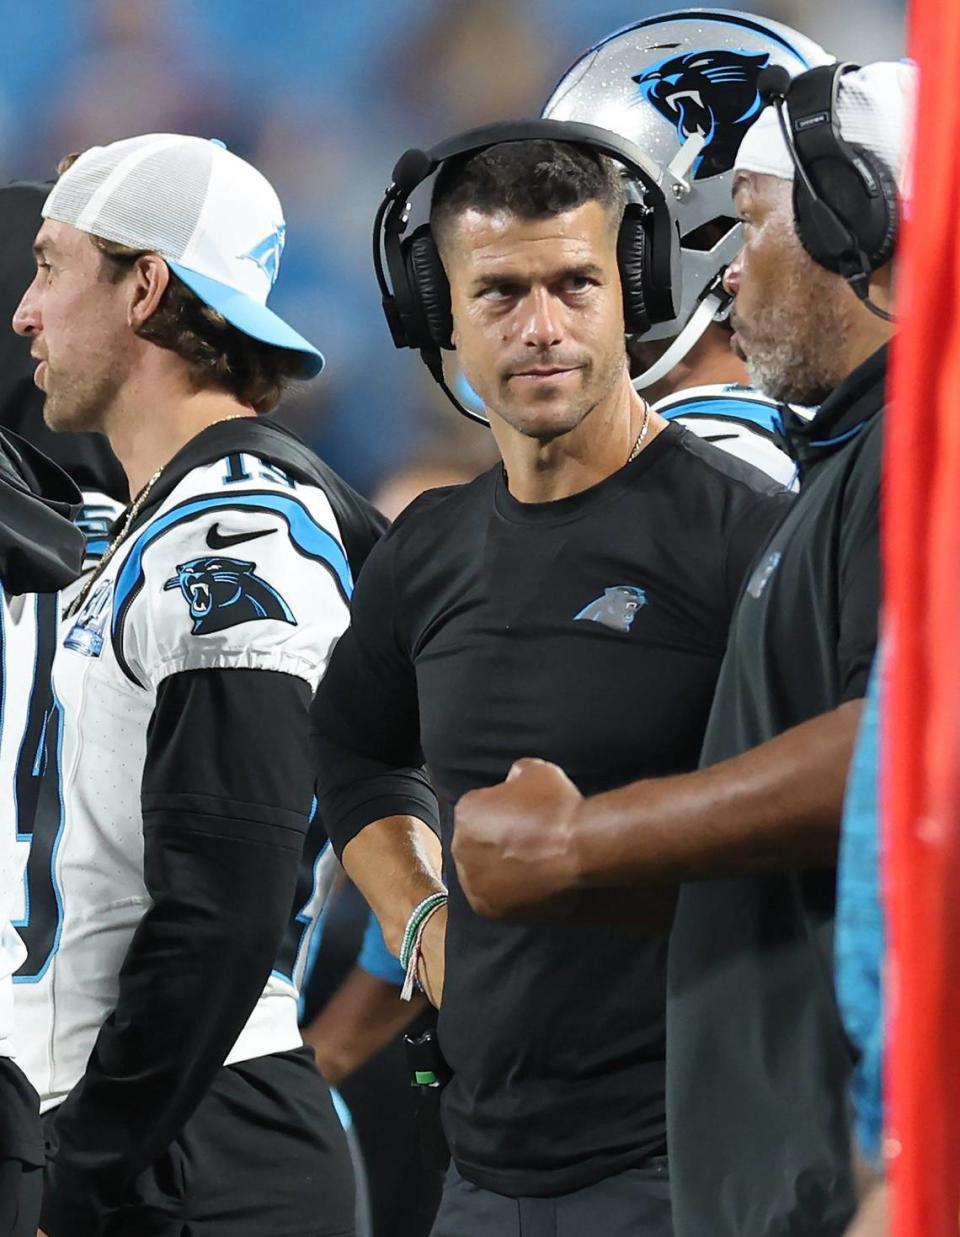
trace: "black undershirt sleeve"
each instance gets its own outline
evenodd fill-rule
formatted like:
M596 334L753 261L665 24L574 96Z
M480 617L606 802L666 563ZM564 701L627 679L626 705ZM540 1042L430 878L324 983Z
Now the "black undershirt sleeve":
M272 969L291 910L313 788L306 744L310 686L294 676L265 670L220 669L183 672L161 682L148 734L142 789L145 883L154 903L140 922L121 968L117 1006L102 1026L84 1074L55 1115L53 1158L48 1162L41 1226L52 1237L96 1237L133 1179L163 1152L196 1108L246 1022Z
M338 856L352 838L371 822L395 815L413 815L437 830L439 826L436 796L421 766L418 692L412 656L401 633L403 616L398 612L394 577L397 538L390 533L373 549L358 579L351 605L351 623L334 651L311 708L311 734L320 813Z

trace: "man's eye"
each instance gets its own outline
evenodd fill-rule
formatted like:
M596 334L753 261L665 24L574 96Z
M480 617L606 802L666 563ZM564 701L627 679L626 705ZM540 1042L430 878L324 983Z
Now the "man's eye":
M511 299L519 295L522 292L518 285L505 282L488 286L482 294L489 299L494 300L500 300Z
M564 286L568 291L575 292L580 292L585 291L593 286L595 281L585 275L578 274L568 276L564 282Z

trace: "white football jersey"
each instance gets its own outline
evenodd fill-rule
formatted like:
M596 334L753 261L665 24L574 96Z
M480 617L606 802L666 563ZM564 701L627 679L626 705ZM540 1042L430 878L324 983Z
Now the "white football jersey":
M109 545L111 529L124 510L124 504L100 491L86 490L83 493L83 503L75 522L84 534L86 541L85 555L83 568L85 572L93 568L103 555Z
M161 682L178 672L216 668L262 669L297 676L314 689L347 622L352 576L334 509L322 487L299 481L252 453L236 453L187 471L146 521L138 524L94 581L80 609L62 621L54 671L55 713L47 727L47 758L57 760L62 808L54 836L48 838L35 873L47 919L16 979L18 1061L41 1095L43 1112L61 1102L81 1077L99 1029L116 1004L119 972L135 931L151 900L144 883L141 787L149 725ZM278 962L226 1063L295 1048L301 1042L297 1022L298 984L314 924L336 870L332 850L324 839L315 843L314 867ZM269 719L250 718L250 725L269 724Z
M785 450L781 427L782 407L752 388L733 384L719 384L688 388L665 397L652 405L652 409L667 420L679 422L696 435L758 468L787 488L798 489L797 465ZM802 416L813 415L810 411L791 406L791 410Z

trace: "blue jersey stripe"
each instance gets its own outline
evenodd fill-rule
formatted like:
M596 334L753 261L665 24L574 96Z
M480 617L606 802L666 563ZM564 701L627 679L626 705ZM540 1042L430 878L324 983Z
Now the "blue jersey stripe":
M775 434L783 433L780 409L760 402L732 397L716 397L701 399L692 399L665 409L656 409L659 415L668 421L684 416L717 417L753 425Z

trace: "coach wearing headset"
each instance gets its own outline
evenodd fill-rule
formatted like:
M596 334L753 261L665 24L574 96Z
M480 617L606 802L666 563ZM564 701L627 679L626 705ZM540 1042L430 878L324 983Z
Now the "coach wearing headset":
M739 603L697 774L636 784L586 801L560 770L540 761L521 762L505 785L471 795L458 804L454 853L463 889L475 910L509 918L558 895L630 884L641 892L669 879L683 882L671 939L668 987L668 1109L676 1226L679 1237L762 1237L806 1233L839 1237L852 1213L844 1091L851 1062L830 986L834 875L844 784L875 644L879 591L878 517L883 403L898 189L903 187L913 70L905 64L817 67L788 83L768 77L767 94L777 102L747 133L736 160L735 206L745 225L745 248L727 272L736 336L755 384L777 400L822 405L813 421L790 427L801 476L800 497L760 554Z
M544 121L490 130L401 161L387 209L386 240L396 243L407 197L439 164L429 224L387 252L396 295L390 313L396 340L427 350L453 345L468 380L483 401L503 462L468 485L428 492L407 509L374 552L357 583L350 628L338 643L314 707L321 813L345 866L374 908L393 949L439 1007L439 1045L453 1076L443 1092L443 1118L452 1158L434 1237L518 1237L521 1232L669 1236L671 1227L664 1112L665 938L624 934L602 920L607 894L589 922L523 926L490 922L469 908L449 859L455 804L463 793L503 778L516 758L529 751L564 764L585 794L612 788L640 775L674 774L695 767L733 606L748 564L790 501L767 476L655 415L631 387L623 335L670 308L670 283L652 277L649 246L670 242L669 202L644 166L630 167L646 187L647 203L626 206L621 172L605 153L633 165L644 157L619 138L606 145L590 127ZM432 829L439 826L446 861L442 869Z

